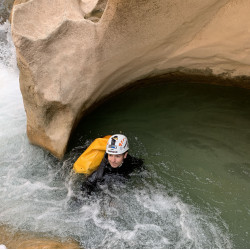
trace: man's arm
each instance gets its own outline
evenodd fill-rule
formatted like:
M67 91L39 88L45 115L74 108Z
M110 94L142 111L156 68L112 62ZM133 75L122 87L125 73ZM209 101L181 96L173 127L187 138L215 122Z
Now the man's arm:
M103 177L104 171L104 169L107 163L105 156L104 157L100 165L97 170L90 175L85 182L83 182L81 190L87 192L87 194L91 194L91 192L96 191L98 190L97 183L101 181Z

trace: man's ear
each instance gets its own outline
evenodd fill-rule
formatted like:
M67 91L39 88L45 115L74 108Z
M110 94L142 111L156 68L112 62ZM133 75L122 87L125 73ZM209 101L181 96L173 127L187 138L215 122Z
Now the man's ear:
M124 155L124 159L127 157L128 153L127 151Z

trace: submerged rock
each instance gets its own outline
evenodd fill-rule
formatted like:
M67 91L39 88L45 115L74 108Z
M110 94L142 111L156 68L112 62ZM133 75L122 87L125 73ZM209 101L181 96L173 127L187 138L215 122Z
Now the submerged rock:
M145 1L135 0L111 0L107 1L73 0L34 0L14 6L11 20L12 24L12 34L17 53L18 64L20 71L20 84L27 117L27 133L31 143L39 145L48 150L58 158L62 158L72 132L87 109L104 97L125 86L137 80L152 76L163 75L172 75L182 73L194 75L207 76L215 75L221 78L234 79L244 76L245 82L235 82L249 88L249 72L250 56L249 49L250 1L218 0L203 1L195 0L149 0Z

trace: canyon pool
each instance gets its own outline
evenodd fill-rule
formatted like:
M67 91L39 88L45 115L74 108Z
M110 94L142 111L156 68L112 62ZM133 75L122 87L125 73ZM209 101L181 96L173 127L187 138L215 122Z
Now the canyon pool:
M13 231L35 232L45 236L51 235L62 238L73 238L84 248L250 248L250 242L250 153L250 91L245 89L184 82L163 82L132 89L105 102L82 120L72 138L67 152L63 160L59 161L43 149L29 144L26 134L26 118L19 86L14 48L10 36L10 25L5 23L0 26L0 188L0 225L10 226ZM72 167L75 160L95 138L116 133L125 133L130 141L130 154L144 159L145 170L134 173L127 183L104 189L101 193L88 197L83 196L80 189L84 177L73 172Z

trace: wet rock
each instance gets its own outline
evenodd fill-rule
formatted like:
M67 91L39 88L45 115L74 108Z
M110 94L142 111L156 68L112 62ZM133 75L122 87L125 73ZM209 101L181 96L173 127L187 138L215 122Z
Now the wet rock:
M244 78L245 87L249 87L249 66L250 62L249 43L250 35L248 31L250 24L249 14L250 8L250 1L216 0L204 1L190 0L186 1L180 0L167 1L163 0L134 1L120 0L101 1L77 0L35 0L14 6L12 20L12 32L13 40L17 50L18 65L20 70L20 84L27 116L27 132L30 142L47 149L58 158L63 158L71 133L87 110L93 105L104 97L139 79L152 76L184 73L190 75L214 75L224 79Z
M79 249L80 247L78 243L70 239L61 239L43 236L36 233L29 232L15 231L12 229L8 227L4 226L0 226L0 243L8 249Z

